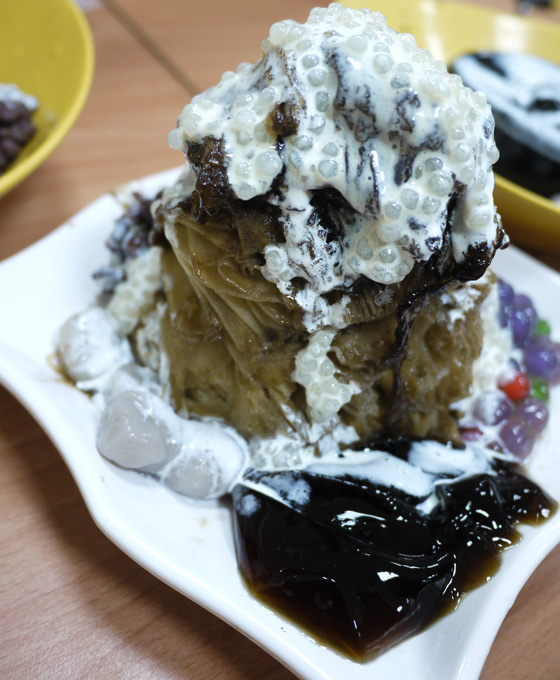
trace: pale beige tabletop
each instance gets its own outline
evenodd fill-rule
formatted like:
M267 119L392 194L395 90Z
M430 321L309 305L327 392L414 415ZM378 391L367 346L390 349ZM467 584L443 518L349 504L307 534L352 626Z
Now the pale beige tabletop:
M25 409L4 388L0 392L0 679L92 679L287 680L294 676L250 641L143 570L114 546L95 526L68 471L52 444ZM259 57L261 40L273 22L287 17L303 20L315 3L310 0L240 0L231 3L224 0L112 0L100 5L90 1L87 14L96 44L96 71L91 94L77 125L47 162L20 186L0 200L0 259L11 255L53 230L96 197L123 182L180 164L181 159L167 147L166 138L180 111L194 93L215 83L223 71ZM544 561L517 599L496 640L481 677L485 680L558 680L560 676L560 649L558 630L560 619L560 547ZM537 252L537 256L560 270L560 257ZM508 0L494 0L503 9L513 9ZM559 15L539 13L556 21Z

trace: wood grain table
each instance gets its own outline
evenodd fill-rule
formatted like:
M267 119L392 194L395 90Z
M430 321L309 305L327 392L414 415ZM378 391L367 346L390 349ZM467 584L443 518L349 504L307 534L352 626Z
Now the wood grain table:
M0 679L171 679L286 680L295 676L247 639L143 570L115 547L95 526L70 475L53 445L25 409L4 388L0 392ZM223 71L259 57L261 41L274 21L289 17L303 21L314 3L309 0L285 0L273 4L264 0L241 0L229 3L219 0L109 0L104 4L89 2L88 16L96 45L96 70L90 97L75 127L48 161L21 185L0 200L0 260L43 237L99 195L128 180L177 165L182 161L166 144L167 132L175 126L176 116L194 93L216 82ZM517 599L496 640L481 677L485 680L558 680L560 676L560 648L556 626L560 620L560 549L556 549L542 564ZM560 257L538 252L536 256L560 270ZM495 0L499 7L513 9L508 0ZM555 21L559 15L539 12Z

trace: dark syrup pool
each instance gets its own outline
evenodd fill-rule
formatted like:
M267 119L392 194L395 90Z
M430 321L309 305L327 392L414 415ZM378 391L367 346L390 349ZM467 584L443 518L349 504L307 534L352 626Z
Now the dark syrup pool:
M366 660L424 628L455 607L462 594L488 580L499 568L501 551L520 539L516 527L519 522L536 524L549 517L557 505L513 463L498 462L493 471L436 487L437 505L429 514L421 514L417 508L419 499L399 491L347 476L338 478L302 471L249 471L245 478L250 485L238 484L233 491L236 548L240 570L254 596L304 627L314 638L357 660ZM273 488L276 499L253 486Z

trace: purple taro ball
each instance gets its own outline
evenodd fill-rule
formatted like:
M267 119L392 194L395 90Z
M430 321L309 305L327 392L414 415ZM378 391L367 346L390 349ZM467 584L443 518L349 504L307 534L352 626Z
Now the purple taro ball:
M504 445L509 452L521 460L523 460L528 457L532 450L535 442L535 436L525 421L519 415L515 415L507 421L502 426L500 430L500 437Z
M552 375L558 365L558 358L552 349L539 343L535 343L526 348L524 352L524 362L529 374L539 377L546 378Z
M516 412L528 426L535 435L542 433L545 429L549 418L549 412L547 407L542 401L535 397L529 397L519 403L516 409Z

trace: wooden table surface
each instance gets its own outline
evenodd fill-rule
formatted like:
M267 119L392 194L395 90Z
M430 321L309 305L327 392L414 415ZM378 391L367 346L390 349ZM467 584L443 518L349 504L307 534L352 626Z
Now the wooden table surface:
M143 570L112 544L94 524L64 463L36 422L7 391L0 387L0 517L0 679L46 679L95 678L167 680L253 679L286 680L295 676L247 639ZM90 97L76 125L54 154L27 180L0 200L0 260L43 237L99 195L128 180L180 164L181 158L167 147L166 138L184 104L198 91L216 83L222 72L244 61L255 61L260 53L260 42L273 22L289 17L303 21L314 3L309 0L285 0L273 4L264 0L203 0L108 0L103 4L89 3L88 16L96 46L96 70ZM517 599L495 642L481 677L485 680L558 680L560 676L560 648L556 626L560 620L560 547L543 562ZM560 270L560 257L537 252L537 256ZM510 0L495 0L502 8L511 9ZM558 14L539 12L555 21Z

